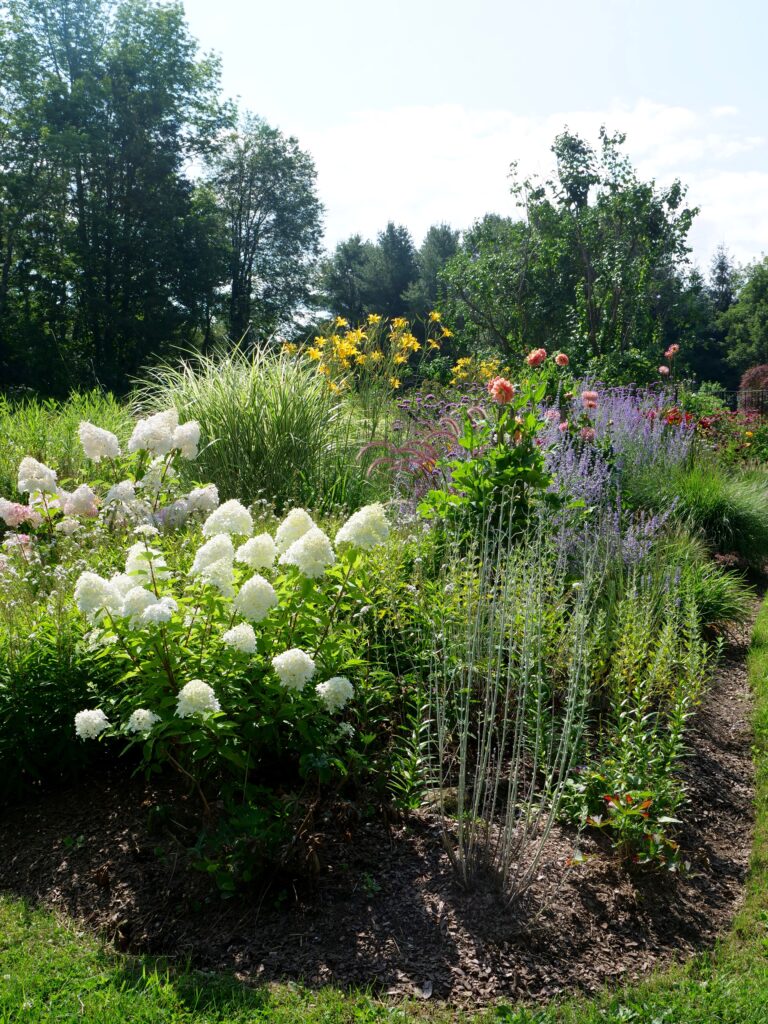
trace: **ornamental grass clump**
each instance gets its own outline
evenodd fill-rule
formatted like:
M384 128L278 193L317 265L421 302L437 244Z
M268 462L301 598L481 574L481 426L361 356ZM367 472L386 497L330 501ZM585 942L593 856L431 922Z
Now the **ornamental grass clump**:
M521 543L511 510L502 509L502 518L479 535L470 551L461 543L447 563L442 576L444 600L435 608L429 698L431 785L437 796L444 846L460 881L469 888L488 876L509 901L518 897L534 879L549 835L557 817L562 791L580 744L588 704L591 656L589 626L599 581L595 568L587 564L580 587L557 569L557 555L542 535Z
M216 482L223 499L237 498L250 503L262 494L280 511L295 505L327 510L336 505L357 508L378 495L371 480L366 476L367 462L359 457L360 449L383 429L381 402L365 415L351 398L334 392L310 362L262 350L234 350L222 356L201 357L155 369L137 394L142 410L162 410L173 404L183 416L200 422L202 441L194 472ZM187 484L193 480L189 466L180 468Z

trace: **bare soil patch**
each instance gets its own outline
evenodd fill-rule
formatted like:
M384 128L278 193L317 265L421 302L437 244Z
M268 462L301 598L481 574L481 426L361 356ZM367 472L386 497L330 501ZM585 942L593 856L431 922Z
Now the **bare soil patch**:
M320 854L322 869L314 886L290 886L224 901L203 874L186 869L184 850L165 836L150 833L147 823L151 806L177 798L168 788L115 774L93 779L71 791L49 795L3 813L0 822L0 889L65 913L100 931L120 949L190 959L198 966L233 971L245 982L294 979L312 985L368 986L389 994L422 994L476 1007L496 999L541 999L576 989L592 991L608 980L634 979L658 964L684 958L710 945L727 929L741 900L752 837L753 764L751 759L750 702L744 659L750 630L744 629L727 650L710 694L692 724L686 775L691 799L679 837L689 873L625 872L603 853L579 867L563 871L577 837L563 829L553 837L540 877L521 905L509 908L491 891L466 892L458 887L440 845L437 820L424 812L390 828L384 821L355 822L340 811L326 820ZM600 852L595 844L581 840L582 850Z

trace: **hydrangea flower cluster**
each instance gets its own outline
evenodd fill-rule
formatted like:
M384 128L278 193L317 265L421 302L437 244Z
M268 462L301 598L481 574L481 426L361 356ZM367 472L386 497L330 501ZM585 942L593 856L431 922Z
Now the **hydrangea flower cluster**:
M113 459L119 457L121 453L118 438L111 432L88 422L84 421L79 424L78 434L85 455L95 463L99 463L103 457Z
M389 534L389 524L386 517L383 505L378 503L363 507L353 514L337 532L335 540L337 546L348 544L363 551L369 551L373 548L387 541Z
M93 625L92 643L114 643L113 651L126 653L133 663L132 678L143 679L145 663L148 684L127 698L122 734L142 742L160 727L177 737L185 735L179 720L194 720L194 737L202 727L212 733L234 729L242 708L244 682L273 687L273 696L280 691L298 714L313 701L333 715L343 710L354 697L354 686L348 678L337 674L317 684L306 699L307 685L315 678L338 599L329 597L325 606L322 589L316 589L308 616L294 633L307 595L338 558L330 539L303 508L290 510L274 533L255 533L252 513L235 499L219 505L217 489L209 486L190 493L186 505L208 514L201 527L202 541L191 553L187 567L177 564L178 552L166 557L162 533L154 522L141 522L133 528L134 541L126 550L125 571L106 577L89 570L80 573L74 591L75 604ZM388 540L389 526L383 505L375 504L358 510L337 530L336 545L351 572L357 551L367 552ZM85 710L77 714L74 727L81 738L96 738L110 728L122 705L113 710ZM172 418L150 417L138 433L144 443L161 452L169 443L160 436L174 424ZM179 681L205 669L218 688L227 686L235 673L236 688L221 691L221 700L211 684L197 677L180 686ZM134 501L130 480L114 485L111 503ZM350 738L351 727L328 733L332 742ZM177 694L169 716L165 678ZM317 600L329 610L327 619L317 619ZM82 509L92 500L83 490L77 502ZM320 638L316 646L306 644L314 629ZM291 645L294 634L307 647Z
M178 694L176 714L181 718L185 718L193 716L219 712L221 707L212 687L201 680L195 678L185 685Z
M316 692L330 712L340 711L354 696L354 689L348 678L337 676L317 685Z
M180 426L177 409L170 409L156 413L138 421L135 426L128 444L128 452L147 450L157 457L164 457L176 449L184 459L193 460L197 457L200 437L200 425L195 421L190 421Z
M292 648L272 658L272 666L280 681L281 685L288 689L301 691L314 675L316 670L315 660L300 648Z

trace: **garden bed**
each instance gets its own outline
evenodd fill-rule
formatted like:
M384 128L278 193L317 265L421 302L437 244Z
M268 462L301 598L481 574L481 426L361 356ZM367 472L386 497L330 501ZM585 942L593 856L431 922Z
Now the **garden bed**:
M728 649L711 690L689 731L691 754L686 767L690 799L679 840L691 870L682 874L622 870L592 840L579 840L588 862L562 874L577 837L562 830L553 837L538 881L520 906L509 910L491 891L464 892L457 886L439 842L437 819L426 813L413 814L406 823L357 822L342 809L326 825L319 852L322 869L313 887L278 884L250 899L221 900L203 875L187 870L181 848L146 827L151 806L169 801L169 790L111 773L68 792L49 795L5 813L0 839L0 888L70 915L113 940L119 948L191 959L200 966L233 970L243 981L258 982L276 978L371 987L389 994L431 993L434 998L475 1005L499 998L543 998L574 989L593 991L606 981L638 977L660 963L678 960L712 944L727 928L741 900L752 834L753 775L749 721L750 706L744 657L749 634L746 628Z

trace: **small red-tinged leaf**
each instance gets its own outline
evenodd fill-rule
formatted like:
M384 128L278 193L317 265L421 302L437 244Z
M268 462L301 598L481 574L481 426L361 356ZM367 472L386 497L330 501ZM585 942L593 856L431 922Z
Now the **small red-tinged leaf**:
M625 798L627 803L628 804L634 803L633 802L633 798L631 794L627 793Z
M650 798L643 801L639 806L639 810L643 810L651 806L653 800Z
M643 812L641 816L645 819L648 819L650 816L648 812L646 811L647 812Z

